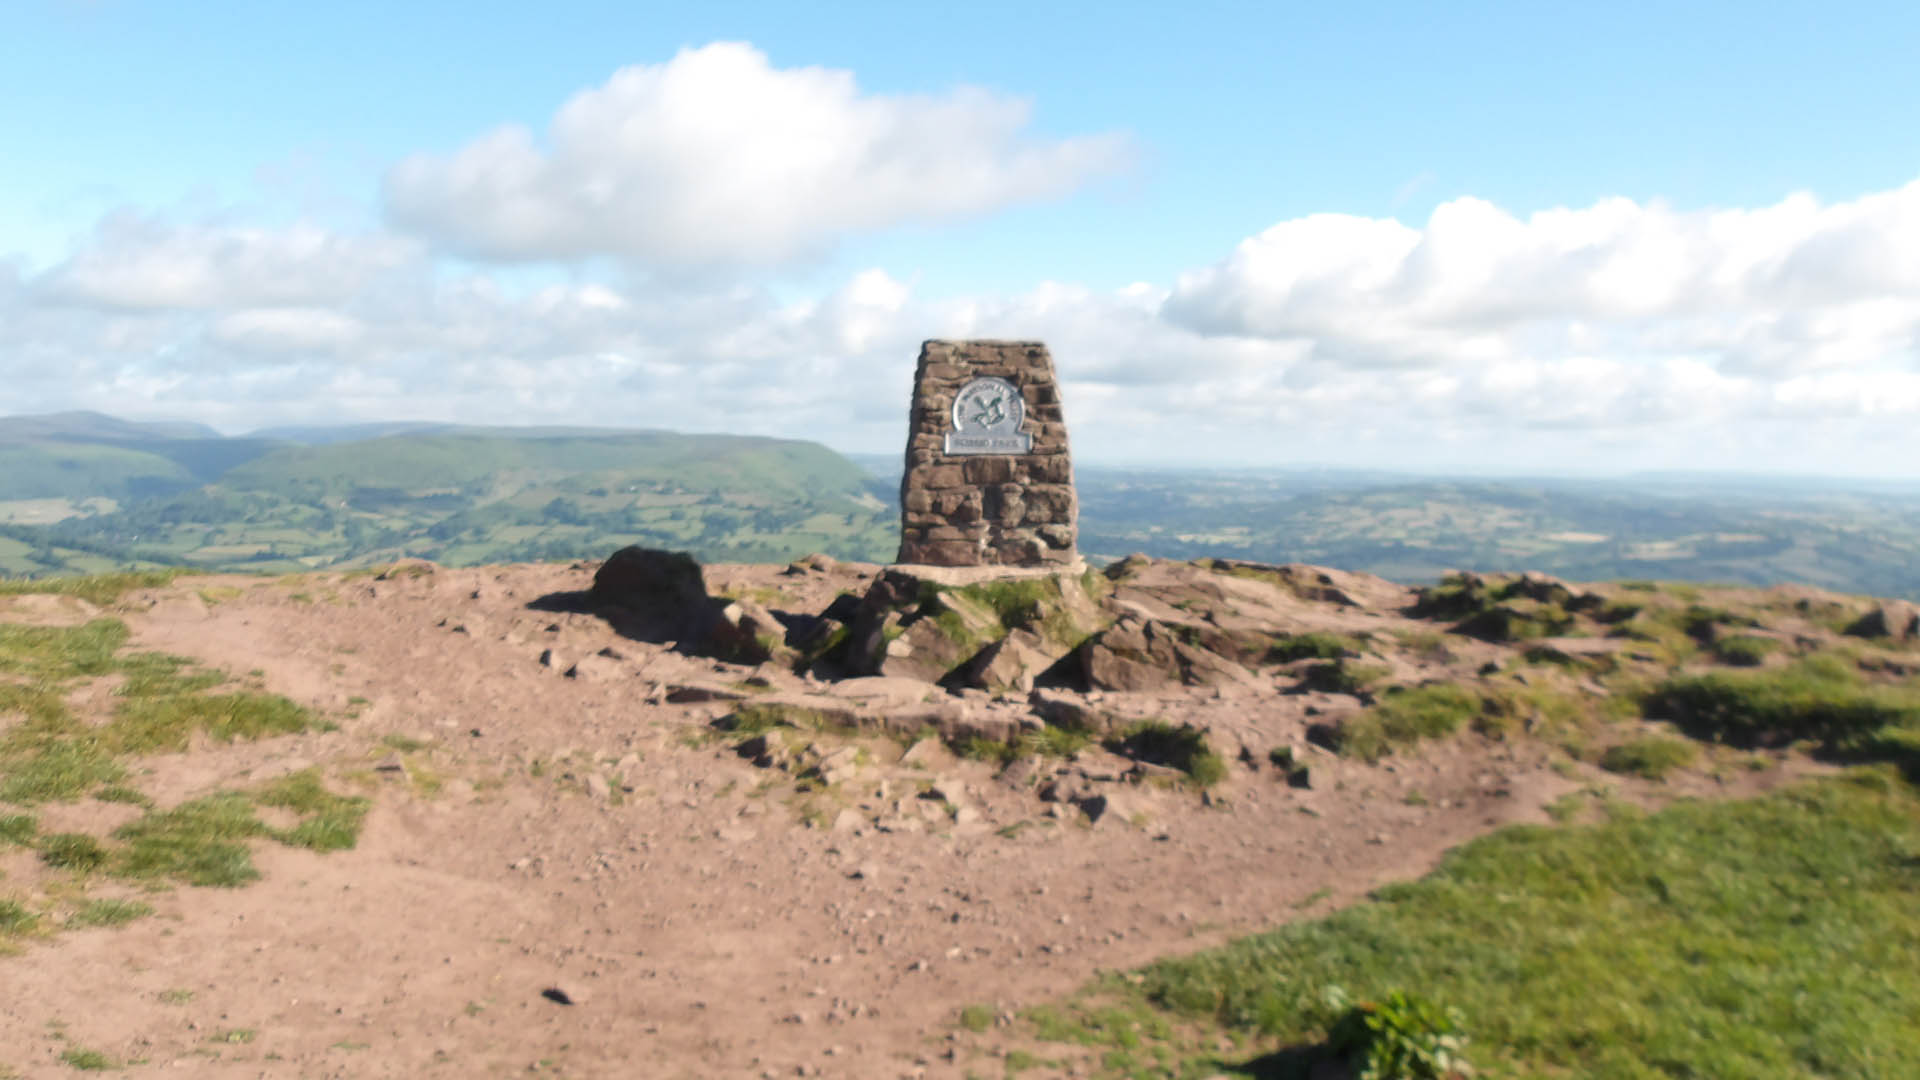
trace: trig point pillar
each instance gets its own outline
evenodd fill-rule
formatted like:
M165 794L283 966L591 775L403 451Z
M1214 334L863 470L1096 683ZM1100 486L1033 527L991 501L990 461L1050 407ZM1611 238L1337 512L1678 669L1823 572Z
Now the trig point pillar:
M1066 432L1052 359L1040 342L931 340L924 343L918 361L902 488L902 537L897 562L932 565L1041 567L1075 563L1077 505Z

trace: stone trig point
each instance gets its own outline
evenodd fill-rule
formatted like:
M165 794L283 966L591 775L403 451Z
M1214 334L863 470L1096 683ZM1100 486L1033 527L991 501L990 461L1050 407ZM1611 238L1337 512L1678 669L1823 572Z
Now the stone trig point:
M922 345L917 367L902 489L902 536L897 562L952 567L1064 567L1078 562L1076 547L1077 500L1057 381L1048 349L1040 342L985 340L957 341L929 340Z

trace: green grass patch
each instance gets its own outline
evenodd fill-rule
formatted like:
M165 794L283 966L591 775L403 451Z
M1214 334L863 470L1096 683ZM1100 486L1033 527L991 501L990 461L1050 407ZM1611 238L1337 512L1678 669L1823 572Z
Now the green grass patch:
M959 1012L959 1026L976 1033L983 1033L991 1027L994 1019L994 1010L990 1005L974 1004L963 1007Z
M1358 1000L1383 1001L1400 989L1456 1006L1475 1058L1489 1073L1594 1078L1920 1076L1920 946L1920 801L1900 782L1878 772L1805 784L1747 802L1683 803L1653 815L1586 826L1510 828L1458 848L1425 880L1385 887L1357 907L1105 981L1098 994L1210 1032L1239 1035L1308 1060L1345 1015L1326 990L1343 986ZM1078 1037L1100 1012L1091 1002L1043 1028L1042 1035ZM1242 1060L1219 1065L1266 1076L1263 1063ZM1145 1043L1159 1038L1136 1021L1131 1031Z
M97 899L87 901L64 921L67 928L118 927L152 914L154 910L151 906L142 902L118 899Z
M1913 775L1919 774L1920 688L1907 684L1874 684L1865 682L1857 668L1843 657L1814 653L1784 668L1750 672L1719 672L1669 678L1646 695L1642 709L1647 716L1671 720L1693 736L1749 749L1778 747L1809 740L1821 754L1849 761L1897 760Z
M356 796L341 796L328 791L321 782L318 769L308 769L277 780L258 793L257 800L262 805L291 809L302 816L303 820L293 828L272 834L281 842L321 852L349 849L355 845L366 813L371 804L367 798Z
M37 845L42 862L55 868L86 872L101 868L107 862L108 853L95 837L81 833L59 833L43 836Z
M1611 772L1637 775L1650 780L1662 780L1674 771L1691 765L1698 758L1698 748L1693 742L1665 736L1649 735L1607 748L1601 757L1600 766Z
M835 733L851 733L853 729L818 710L777 704L749 703L737 707L718 724L726 731L737 736L748 736L761 734L779 727Z
M170 569L102 574L72 577L41 578L21 580L0 580L0 595L46 594L74 596L91 603L102 606L113 603L127 592L135 589L159 587L168 584L184 571Z
M72 1068L83 1071L106 1071L120 1068L119 1064L103 1053L95 1050L79 1047L70 1047L61 1053L59 1060Z
M312 712L283 697L246 691L217 694L203 694L209 676L182 677L170 676L122 688L125 699L107 730L107 738L118 753L184 752L196 730L221 743L303 732L313 724Z
M52 801L71 801L92 792L138 802L145 797L117 785L126 774L120 756L186 749L195 731L217 740L251 739L305 730L314 724L312 713L284 698L248 691L208 693L226 680L220 673L196 669L190 660L153 653L122 654L129 632L118 619L97 619L76 627L0 626L0 672L25 681L0 682L0 712L20 712L27 718L0 735L0 801L29 805ZM63 697L73 682L111 675L121 677L112 718L103 725L85 725L70 715Z
M1410 747L1423 739L1440 738L1458 731L1478 715L1483 707L1481 696L1456 684L1447 683L1421 687L1389 690L1370 708L1340 725L1335 736L1339 752L1371 763L1399 748Z
M173 878L198 886L236 887L258 879L247 841L268 831L253 813L251 801L239 792L224 792L182 804L167 811L152 813L115 831L115 837L125 842L115 853L111 871L119 876L135 878Z
M1772 639L1750 635L1735 635L1715 640L1712 646L1712 652L1715 659L1730 666L1751 667L1761 666L1769 655L1779 650L1780 643Z
M115 784L103 787L95 791L92 797L101 802L149 806L153 803L151 798L137 789L126 785Z
M1429 630L1399 632L1395 637L1401 646L1419 658L1430 662L1441 663L1450 662L1453 658L1453 653L1448 644L1448 636L1442 632Z
M40 916L16 900L0 899L0 935L16 936L29 933L36 929L40 921Z
M125 769L95 742L82 736L50 739L38 747L32 746L30 724L11 730L6 738L0 740L0 800L25 805L54 801L71 801L100 786L114 783L124 777Z
M0 846L27 846L32 844L37 831L37 819L31 814L0 815Z
M0 623L0 673L14 674L45 681L62 681L78 677L107 674L115 669L115 655L129 637L125 624L118 620L102 618L74 627L34 626Z

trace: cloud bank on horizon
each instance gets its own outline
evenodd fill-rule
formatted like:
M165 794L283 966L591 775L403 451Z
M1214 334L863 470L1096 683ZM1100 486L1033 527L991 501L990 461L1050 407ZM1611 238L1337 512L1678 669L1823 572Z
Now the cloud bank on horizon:
M202 419L232 431L285 422L396 418L653 427L802 436L850 450L897 451L917 344L926 337L1039 337L1053 348L1082 460L1498 468L1765 468L1863 473L1906 472L1920 414L1920 181L1838 202L1793 193L1769 205L1691 209L1618 197L1520 215L1471 195L1440 202L1423 223L1328 212L1284 219L1175 277L1106 291L1062 281L1010 293L925 296L907 274L871 265L796 299L783 276L817 267L851 238L1045 208L1135 171L1147 148L1123 131L1052 135L1034 129L1030 101L974 87L924 95L864 91L850 70L777 66L752 45L720 42L621 70L563 103L540 133L510 124L392 162L380 179L380 218L357 229L187 216L131 205L105 215L65 256L40 269L0 262L0 360L7 413L89 408L128 416Z

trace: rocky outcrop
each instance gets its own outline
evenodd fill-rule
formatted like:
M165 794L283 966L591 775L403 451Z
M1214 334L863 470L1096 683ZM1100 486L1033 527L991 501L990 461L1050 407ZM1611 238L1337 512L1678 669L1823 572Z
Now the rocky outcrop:
M1844 632L1850 636L1873 638L1885 637L1900 640L1911 640L1920 635L1920 607L1906 601L1886 601L1876 605L1846 627Z
M955 585L897 566L882 572L859 603L846 648L846 666L852 674L911 678L991 690L1023 692L1112 619L1089 594L1084 578L1071 572Z
M1178 631L1158 621L1127 616L1081 645L1080 655L1087 686L1097 689L1128 692L1149 691L1170 685L1257 686L1259 682L1244 667L1215 652L1192 644Z
M614 553L598 570L588 597L595 608L607 614L625 633L646 640L675 642L681 650L744 663L789 662L798 654L786 644L786 628L772 613L753 601L716 598L708 594L702 566L688 554L630 545Z

